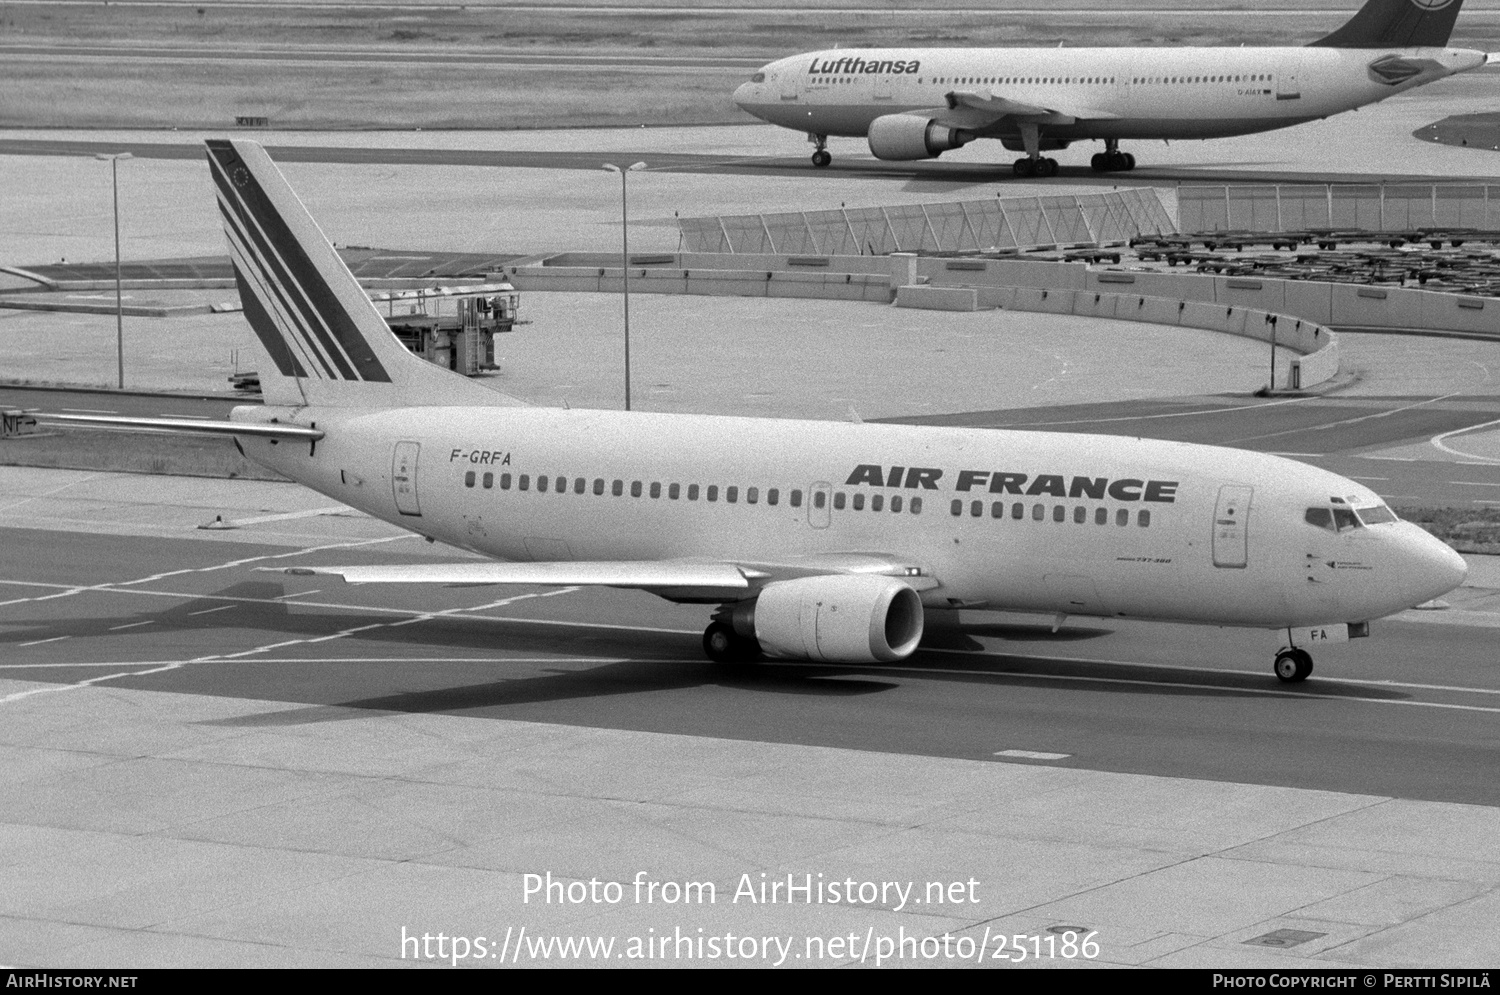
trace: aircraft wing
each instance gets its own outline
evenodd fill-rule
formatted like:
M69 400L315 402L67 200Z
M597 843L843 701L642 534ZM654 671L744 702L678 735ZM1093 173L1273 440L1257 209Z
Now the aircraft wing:
M1091 109L1083 105L1063 104L1041 105L1009 98L988 89L976 90L955 90L946 95L948 115L939 116L937 120L948 126L970 129L989 126L1006 118L1042 124L1071 124L1079 120L1112 120L1121 117L1115 113Z
M843 553L814 556L770 563L671 560L653 561L558 561L525 563L486 561L454 563L258 568L263 571L299 576L337 576L352 584L397 583L401 584L480 585L600 586L652 590L694 591L705 596L733 600L773 581L832 574L871 574L897 577L921 592L939 584L922 565L882 554Z

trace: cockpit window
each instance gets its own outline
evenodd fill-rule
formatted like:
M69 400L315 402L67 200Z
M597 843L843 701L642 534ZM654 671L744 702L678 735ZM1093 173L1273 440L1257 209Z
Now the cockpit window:
M1372 506L1355 508L1356 512L1363 524L1368 525L1384 524L1398 521L1397 516L1384 504Z
M750 81L753 83L765 83L766 76L764 72L758 72L752 76Z
M1331 531L1342 533L1363 527L1361 521L1353 509L1341 506L1329 507L1313 507L1306 510L1304 520L1308 524ZM1381 521L1396 519L1387 509L1380 505L1379 510L1384 512L1389 518Z
M1336 530L1341 533L1362 527L1360 521L1352 509L1345 507L1336 507L1332 509Z

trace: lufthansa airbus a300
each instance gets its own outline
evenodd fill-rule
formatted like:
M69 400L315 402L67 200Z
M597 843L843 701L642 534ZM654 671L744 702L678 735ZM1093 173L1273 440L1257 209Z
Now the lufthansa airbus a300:
M232 435L246 456L338 501L425 536L493 558L457 564L307 567L355 583L594 585L642 589L676 602L717 605L703 638L707 655L720 661L773 657L850 663L902 660L918 649L928 612L984 609L1170 621L1279 630L1284 643L1273 666L1282 681L1302 681L1313 667L1307 644L1365 634L1370 621L1442 595L1464 581L1466 565L1449 547L1395 516L1367 487L1323 470L1274 456L1200 445L1102 436L531 407L415 357L398 341L261 146L248 141L210 141L209 162L247 320L271 359L262 376L266 405L239 407L218 423L75 415L59 420L142 428L183 428Z
M1119 150L1121 140L1204 139L1270 131L1358 108L1486 63L1488 53L1446 47L1463 0L1369 0L1344 27L1305 47L1059 48L946 48L834 49L793 56L766 65L733 94L742 109L770 123L807 133L816 148L812 163L823 168L832 161L826 147L829 136L865 137L874 156L887 160L931 159L981 137L1001 140L1005 148L1027 153L1012 166L1017 176L1052 176L1059 164L1041 154L1084 140L1103 140L1106 150L1092 156L1092 168L1102 172L1134 169L1134 155Z

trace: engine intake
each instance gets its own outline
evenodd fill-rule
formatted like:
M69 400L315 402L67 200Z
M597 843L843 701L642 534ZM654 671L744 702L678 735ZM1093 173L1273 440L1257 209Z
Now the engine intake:
M916 648L923 634L924 618L920 596L911 587L894 578L868 575L838 575L805 578L773 583L764 588L754 604L753 631L764 652L769 656L833 662L891 662L908 657Z
M974 138L973 133L944 125L932 120L903 114L891 114L874 119L868 130L867 139L872 153L881 160L907 160L935 158L943 152L962 147Z

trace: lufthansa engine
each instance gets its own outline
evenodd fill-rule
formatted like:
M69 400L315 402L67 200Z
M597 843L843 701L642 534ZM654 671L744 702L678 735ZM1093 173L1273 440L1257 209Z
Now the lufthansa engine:
M868 143L872 153L881 160L912 160L938 157L942 152L959 148L973 139L973 133L942 125L932 120L903 114L891 114L874 119L868 130Z
M924 617L920 596L909 586L891 577L864 575L839 575L804 578L770 584L762 590L753 608L753 632L762 649L768 656L834 662L890 662L903 659L915 650L923 634Z

